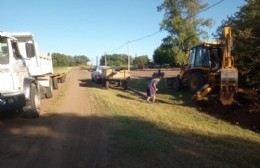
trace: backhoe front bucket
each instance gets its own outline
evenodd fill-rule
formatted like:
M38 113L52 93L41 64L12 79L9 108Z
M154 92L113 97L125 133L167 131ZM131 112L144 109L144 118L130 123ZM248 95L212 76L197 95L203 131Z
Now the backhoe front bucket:
M238 86L238 73L237 69L233 68L227 68L229 69L222 68L221 71L221 76L220 93L220 101L221 101L223 105L227 105L232 104L234 100L233 98Z
M234 92L228 91L223 91L225 92L221 91L220 96L220 100L223 105L229 105L233 103L234 101L233 96L234 98Z

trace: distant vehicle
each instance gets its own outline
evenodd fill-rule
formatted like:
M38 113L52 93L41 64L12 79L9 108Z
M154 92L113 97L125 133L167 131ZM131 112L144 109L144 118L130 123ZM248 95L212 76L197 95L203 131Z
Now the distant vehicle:
M111 67L105 66L98 66L92 70L92 74L91 77L92 81L96 83L99 82L100 78L101 80L102 78L101 74L102 76L102 71L103 69L107 69Z
M119 87L124 87L122 88L126 89L128 88L127 83L128 80L130 80L130 69L117 69L107 68L102 70L102 75L100 75L101 79L101 81L104 87L108 89L112 84L116 84Z
M52 59L51 54L39 54L39 52L34 38L31 33L8 33L0 32L0 80L1 78L0 87L0 112L7 112L17 110L22 113L26 114L26 116L36 118L40 117L40 100L43 96L47 98L52 98L52 90L58 88L58 82L65 82L65 74L54 74L53 71Z

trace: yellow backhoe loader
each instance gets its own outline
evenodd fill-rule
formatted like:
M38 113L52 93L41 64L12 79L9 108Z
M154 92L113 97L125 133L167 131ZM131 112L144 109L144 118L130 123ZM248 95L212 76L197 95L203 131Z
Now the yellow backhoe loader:
M200 100L207 96L211 92L218 92L219 98L223 105L227 105L232 104L234 95L237 89L238 83L238 72L234 65L234 58L231 54L232 43L231 28L226 26L224 29L224 40L220 42L204 42L192 47L190 51L189 62L187 65L182 66L181 72L177 77L173 79L172 83L174 90L179 90L183 86L188 86L189 90L194 94L192 98L194 100Z

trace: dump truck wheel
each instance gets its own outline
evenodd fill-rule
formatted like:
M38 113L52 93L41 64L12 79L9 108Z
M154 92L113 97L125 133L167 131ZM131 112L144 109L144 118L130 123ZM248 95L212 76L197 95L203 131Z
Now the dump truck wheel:
M47 98L52 98L53 96L52 92L53 90L53 86L51 78L49 81L49 87L46 87L46 91L45 96Z
M57 78L54 78L53 81L53 89L58 89L58 82Z
M26 118L39 118L40 114L40 95L39 91L36 86L36 84L32 83L31 82L30 91L30 99L26 104L26 105L22 110L22 116Z
M180 90L181 86L181 80L179 78L175 78L174 80L173 78L173 84L172 85L174 90L176 91Z
M61 79L61 83L64 83L66 78L64 75Z
M205 84L205 80L203 74L199 72L194 72L196 73L192 73L190 77L189 76L188 85L189 89L191 93L193 93L197 91Z

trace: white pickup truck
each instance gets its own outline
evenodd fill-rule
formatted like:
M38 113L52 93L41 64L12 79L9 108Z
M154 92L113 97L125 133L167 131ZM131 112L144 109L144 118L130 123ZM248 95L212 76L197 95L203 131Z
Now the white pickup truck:
M58 81L63 82L65 81L65 75L57 75L53 74L53 70L52 59L51 54L41 55L38 50L35 40L31 33L8 33L0 32L0 101L0 112L18 111L21 112L27 116L37 118L40 116L40 100L43 96L47 98L51 98L53 88L57 88Z

